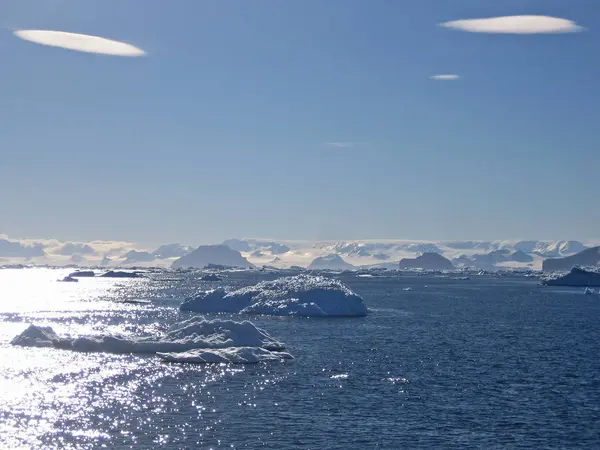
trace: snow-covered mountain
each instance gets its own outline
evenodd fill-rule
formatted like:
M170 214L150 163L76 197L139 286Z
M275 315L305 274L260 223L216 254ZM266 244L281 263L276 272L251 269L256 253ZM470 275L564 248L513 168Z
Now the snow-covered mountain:
M401 259L414 258L424 253L437 253L452 261L458 267L490 268L517 267L541 269L543 259L558 258L572 255L586 248L598 245L600 241L577 241L569 240L547 241L540 240L448 241L372 240L300 241L251 238L253 239L229 239L223 242L224 246L240 253L243 258L258 267L268 265L282 268L294 266L308 267L315 259L330 255L337 255L345 262L356 267L396 267ZM54 240L41 240L13 239L0 235L0 256L3 264L19 263L64 265L73 264L78 261L83 265L105 265L111 267L130 265L169 267L178 258L190 254L192 247L179 244L169 244L153 249L139 247L129 242L100 241L82 242L62 242Z
M327 241L279 241L288 251L280 253L273 253L265 243L272 244L272 241L260 240L243 240L237 239L236 244L237 248L249 248L241 253L251 262L258 266L265 264L273 264L279 267L288 267L293 265L307 267L317 258L325 257L332 258L332 255L338 255L343 261L356 267L376 266L383 263L394 264L405 258L414 258L425 253L437 253L450 260L458 259L459 267L468 267L492 269L497 268L529 268L540 269L543 260L549 257L569 256L592 244L575 241L521 241L517 240L479 241L421 241L387 240ZM273 263L275 257L279 258Z

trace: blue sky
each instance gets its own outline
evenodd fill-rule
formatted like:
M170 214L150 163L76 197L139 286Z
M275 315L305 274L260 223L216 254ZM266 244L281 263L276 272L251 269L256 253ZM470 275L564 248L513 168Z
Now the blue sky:
M600 213L598 197L600 66L598 59L600 16L597 0L370 0L236 1L165 0L6 0L0 3L0 156L0 232L13 236L75 240L110 239L152 244L168 242L209 243L235 236L263 236L280 239L349 239L392 238L406 239L597 238ZM537 14L569 19L586 28L585 32L553 35L506 35L471 33L439 27L440 23L452 20L523 14ZM77 52L29 43L12 35L17 29L47 29L94 35L131 43L147 52L142 58L126 58ZM429 76L448 73L461 75L457 81L433 81Z

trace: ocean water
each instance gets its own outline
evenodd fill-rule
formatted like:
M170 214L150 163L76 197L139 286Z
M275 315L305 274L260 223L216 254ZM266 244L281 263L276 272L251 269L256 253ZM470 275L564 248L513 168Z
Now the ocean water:
M484 276L461 280L431 275L403 275L391 278L361 278L345 275L342 280L364 297L371 314L363 318L325 319L254 317L248 318L284 343L296 359L287 362L243 366L167 364L149 355L120 355L15 347L8 342L30 324L51 326L60 334L105 334L142 335L159 333L177 320L191 316L177 311L180 301L197 290L221 285L239 287L275 277L271 274L230 273L223 283L200 282L196 274L152 273L145 279L83 279L78 283L56 283L68 270L32 269L0 269L0 448L269 448L358 449L379 448L600 448L600 296L584 295L580 289L540 288L535 280L513 276ZM147 306L122 302L134 299L150 300Z

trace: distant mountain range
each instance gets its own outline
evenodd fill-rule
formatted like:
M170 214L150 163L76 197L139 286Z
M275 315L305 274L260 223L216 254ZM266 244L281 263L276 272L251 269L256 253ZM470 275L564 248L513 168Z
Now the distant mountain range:
M228 239L219 245L238 253L241 259L232 256L235 264L211 261L216 264L233 265L244 267L248 264L259 267L266 265L281 268L295 266L340 270L352 268L389 268L398 267L401 260L415 259L424 254L440 254L458 268L492 269L511 268L528 268L541 269L544 260L568 258L589 248L599 245L600 241L581 242L572 240L550 241L535 240L457 241L358 240L330 241L287 241L268 239ZM103 241L79 242L59 242L52 240L12 240L8 238L0 238L0 256L3 264L16 263L66 265L78 264L87 266L100 265L111 267L126 266L171 266L176 261L181 264L191 260L185 258L191 254L199 255L196 248L179 244L168 244L152 249L139 248L132 243ZM568 265L580 260L576 258L563 262L548 262L543 266L548 269L561 266L566 271ZM207 246L202 246L202 262L206 261Z

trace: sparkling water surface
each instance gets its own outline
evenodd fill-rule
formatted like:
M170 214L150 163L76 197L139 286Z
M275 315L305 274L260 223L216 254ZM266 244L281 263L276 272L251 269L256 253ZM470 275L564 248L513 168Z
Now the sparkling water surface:
M341 279L364 298L371 313L365 318L322 319L224 316L239 320L246 317L284 343L296 359L287 362L252 365L182 365L165 363L150 355L120 355L10 346L9 341L31 323L51 327L59 334L91 334L152 335L162 333L169 325L191 314L178 312L178 303L198 290L222 285L233 288L276 277L272 274L229 273L221 283L202 282L195 273L155 272L142 279L80 279L80 283L57 283L69 270L37 269L0 269L0 448L342 448L600 448L600 377L599 340L600 295L584 295L581 289L540 288L535 280L514 276L482 276L463 281L434 275L403 275L387 278L362 278L345 274ZM121 302L136 299L151 301L146 305Z

